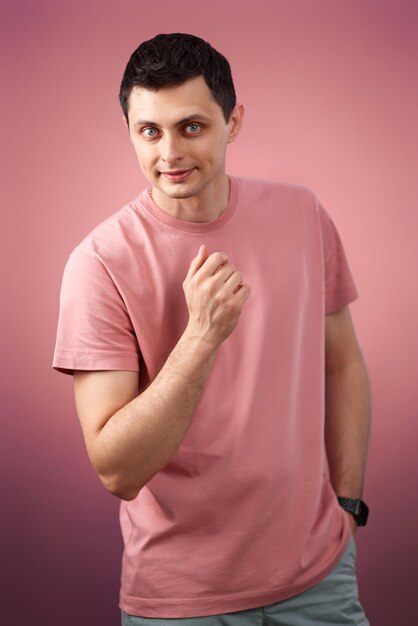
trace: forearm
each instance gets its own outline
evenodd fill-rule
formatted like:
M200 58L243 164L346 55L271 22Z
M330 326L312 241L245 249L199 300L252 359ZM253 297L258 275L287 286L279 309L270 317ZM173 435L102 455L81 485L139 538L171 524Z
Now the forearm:
M136 372L117 371L103 372L75 372L75 392L77 409L90 458L93 465L107 489L122 499L132 500L147 482L170 461L183 440L199 403L218 348L236 327L244 304L249 296L249 289L242 281L242 276L229 261L225 253L215 252L210 255L203 244L190 265L183 286L189 317L187 327L158 374L147 388L138 396L138 377Z
M330 471L331 482L337 495L360 499L362 493L370 427L370 394L367 374L363 359L359 358L342 368L326 373L326 404L325 439Z
M203 393L204 387L214 360L216 349L208 343L194 336L186 330L159 373L146 390L114 414L97 434L93 447L94 465L106 487L114 494L124 499L132 499L149 480L170 461L184 438Z

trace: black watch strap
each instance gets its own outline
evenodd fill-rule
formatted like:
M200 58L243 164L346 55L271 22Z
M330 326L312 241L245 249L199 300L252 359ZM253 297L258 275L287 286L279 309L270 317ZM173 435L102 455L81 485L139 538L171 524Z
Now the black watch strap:
M364 501L360 499L356 499L345 497L338 497L338 501L341 507L352 514L355 519L358 526L365 526L367 523L369 512L368 508Z

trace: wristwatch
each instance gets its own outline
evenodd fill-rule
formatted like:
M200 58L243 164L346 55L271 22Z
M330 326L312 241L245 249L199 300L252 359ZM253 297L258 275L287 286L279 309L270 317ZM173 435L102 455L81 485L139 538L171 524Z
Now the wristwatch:
M358 526L365 526L367 523L369 513L369 509L363 500L359 499L355 499L344 497L338 497L338 501L341 507L345 510L352 514Z

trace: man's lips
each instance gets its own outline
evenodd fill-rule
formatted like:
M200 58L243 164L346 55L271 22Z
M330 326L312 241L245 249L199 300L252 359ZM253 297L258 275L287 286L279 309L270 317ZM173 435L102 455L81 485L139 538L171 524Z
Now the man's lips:
M160 175L164 176L167 180L176 182L185 180L194 170L196 168L191 168L189 169L184 170L166 171L160 171Z

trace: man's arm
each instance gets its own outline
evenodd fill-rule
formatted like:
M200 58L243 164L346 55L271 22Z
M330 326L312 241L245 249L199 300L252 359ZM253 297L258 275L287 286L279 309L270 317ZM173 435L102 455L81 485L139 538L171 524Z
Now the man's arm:
M332 484L337 496L361 498L362 493L370 426L370 393L366 367L356 337L349 309L345 308L326 316L325 339L326 369L326 397L325 440ZM348 512L353 530L357 524Z
M148 481L169 462L184 438L200 400L219 345L229 336L237 325L242 308L249 294L248 286L242 285L242 276L221 252L208 256L205 246L201 246L198 255L192 262L183 286L189 313L189 321L186 329L158 374L145 391L138 395L138 374L134 372L110 371L79 371L74 373L76 405L90 459L106 488L118 497L128 500L133 499Z

